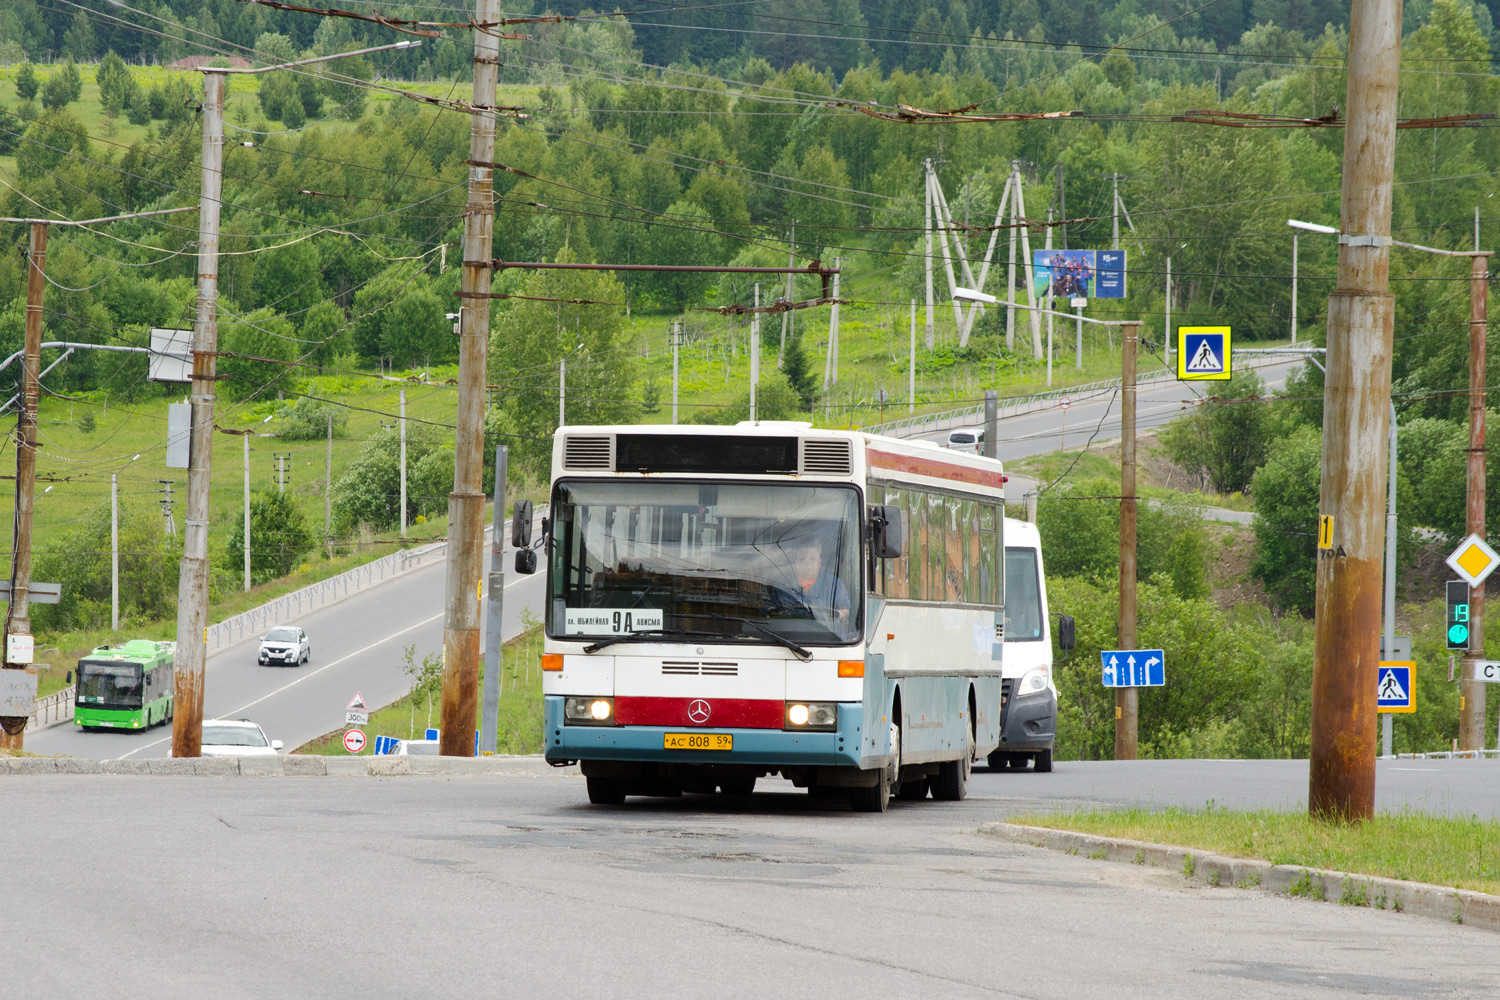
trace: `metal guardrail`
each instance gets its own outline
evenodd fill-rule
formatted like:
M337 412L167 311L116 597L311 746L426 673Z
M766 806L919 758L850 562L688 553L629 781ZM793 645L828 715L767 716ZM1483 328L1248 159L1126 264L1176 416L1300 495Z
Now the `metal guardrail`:
M73 718L75 689L68 687L36 700L32 713L26 727L27 731L37 730Z
M1423 760L1446 759L1476 759L1493 757L1500 758L1500 749L1484 749L1480 750L1466 750L1419 753L1401 753L1388 756L1381 756L1376 759L1382 760Z
M983 421L984 407L982 403L965 408L911 416L900 420L862 427L862 432L902 438L967 426L976 426ZM1027 396L1003 398L999 400L998 417L1004 419L1038 411L1064 397L1076 400L1118 389L1122 383L1120 377L1050 390ZM1136 381L1137 385L1176 378L1174 372L1164 369L1138 374Z
M206 638L214 649L240 641L273 625L287 621L363 589L403 574L433 559L445 557L447 541L396 552L280 597L209 627ZM535 507L535 517L546 514L547 504ZM492 530L492 525L485 525L487 539ZM507 519L502 530L508 531L511 522Z

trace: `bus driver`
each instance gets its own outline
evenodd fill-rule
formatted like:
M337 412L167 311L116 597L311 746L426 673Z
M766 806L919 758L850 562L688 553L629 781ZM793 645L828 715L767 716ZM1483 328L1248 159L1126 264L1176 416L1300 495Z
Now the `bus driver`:
M825 622L836 622L841 626L847 626L851 605L847 591L839 577L824 568L822 547L815 543L792 543L789 552L796 589L792 592L796 600L810 611L815 619ZM797 610L794 605L790 610Z

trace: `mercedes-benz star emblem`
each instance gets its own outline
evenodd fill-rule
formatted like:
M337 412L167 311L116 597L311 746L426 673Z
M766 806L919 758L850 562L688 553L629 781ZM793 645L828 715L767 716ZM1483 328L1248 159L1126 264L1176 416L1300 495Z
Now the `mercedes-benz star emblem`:
M711 713L711 706L706 700L696 699L688 705L688 718L695 724L704 724L709 720Z

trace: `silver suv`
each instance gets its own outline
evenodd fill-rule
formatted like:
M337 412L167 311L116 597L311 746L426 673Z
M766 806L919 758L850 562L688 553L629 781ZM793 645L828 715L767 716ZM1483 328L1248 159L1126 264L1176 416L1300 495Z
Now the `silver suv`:
M292 626L279 626L271 629L262 637L257 661L261 665L276 664L297 666L310 660L310 645L307 635L301 628Z

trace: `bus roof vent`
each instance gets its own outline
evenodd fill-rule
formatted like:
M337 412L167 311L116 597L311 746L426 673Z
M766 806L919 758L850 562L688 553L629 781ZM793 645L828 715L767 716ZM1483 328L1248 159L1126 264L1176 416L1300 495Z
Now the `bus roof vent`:
M563 461L563 467L568 470L599 471L612 471L614 466L613 437L609 435L578 435L568 434L565 439Z
M805 475L839 475L846 476L852 474L851 447L848 440L813 440L804 439L802 443L801 472Z

